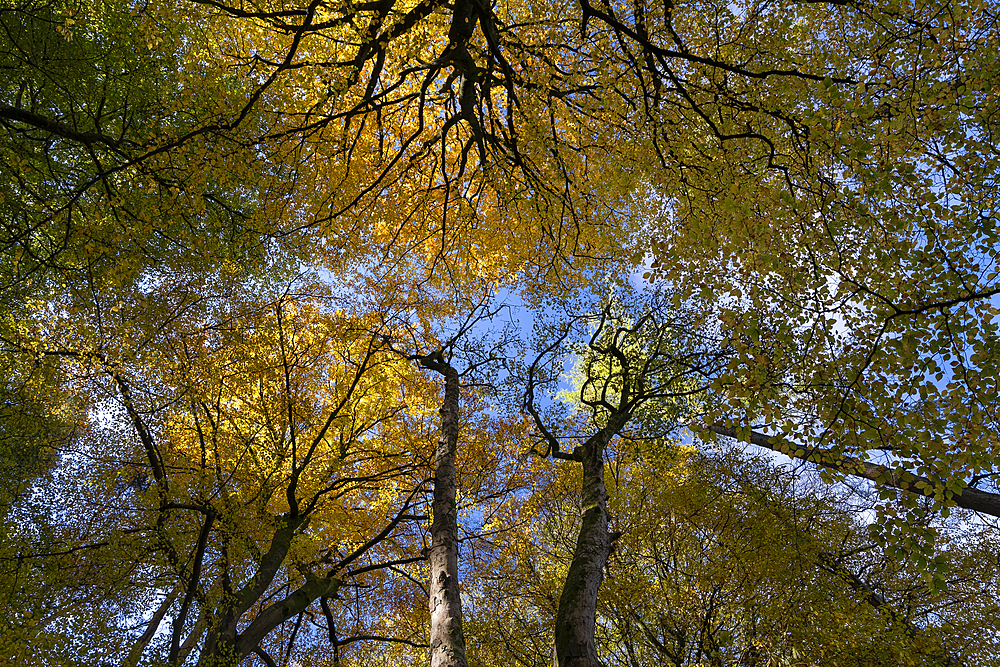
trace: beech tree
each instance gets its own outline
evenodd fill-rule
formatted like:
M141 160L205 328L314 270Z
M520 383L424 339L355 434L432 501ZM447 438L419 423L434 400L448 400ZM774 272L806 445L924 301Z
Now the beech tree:
M234 313L232 300L224 314L201 308L199 326L166 332L146 344L142 359L115 359L105 351L76 347L72 339L38 354L61 358L73 373L71 385L107 413L111 424L123 422L131 427L121 432L93 423L60 452L63 468L74 468L68 459L90 461L85 478L49 477L47 491L15 510L13 539L29 548L6 566L15 599L24 605L18 623L39 633L14 649L13 657L26 664L74 660L66 645L47 643L77 626L62 620L68 612L74 621L93 614L119 618L152 612L142 636L129 643L109 631L89 655L138 665L152 642L164 663L236 664L254 653L267 664L295 644L306 614L330 614L339 589L378 569L423 560L418 544L396 550L413 537L407 526L420 519L413 511L424 483L418 460L403 453L427 444L418 437L401 442L390 437L406 384L416 381L363 321L326 309L315 287ZM39 562L56 562L69 578L54 598L31 586ZM54 522L25 512L58 512L61 503L70 503L79 518ZM293 621L291 636L272 631ZM96 509L111 506L117 511L103 518ZM395 397L383 385L396 381Z
M845 40L844 50L823 56L829 76L802 102L773 100L775 113L791 131L734 137L746 114L707 136L720 147L712 158L745 164L743 177L703 165L687 170L687 183L665 190L664 225L654 246L653 279L715 295L722 339L734 355L714 387L724 398L701 427L813 461L841 473L867 477L915 508L920 496L934 498L941 508L954 504L997 515L993 455L996 262L997 249L993 223L996 173L995 61L982 46L998 33L995 5L938 3L905 9L848 4L813 18L790 18L791 35L812 35L823 20L823 46L833 24ZM712 128L715 107L705 97L703 125Z
M612 298L595 315L556 325L553 337L530 368L525 404L545 447L545 456L581 463L582 479L580 502L583 514L572 561L565 579L555 622L555 644L553 664L571 666L600 665L595 643L595 620L597 601L608 559L620 534L609 530L608 495L605 480L605 460L613 441L647 405L681 401L705 390L697 384L714 375L715 350L699 350L695 342L697 330L684 341L686 330L698 326L683 316L674 316L654 302L647 311L632 322L627 304ZM578 398L581 408L589 412L590 429L567 430L549 425L536 403L536 395L548 382L542 368L552 362L546 357L563 352L566 339L582 330L594 330L581 353L581 385ZM568 436L571 442L581 442L569 452L562 451L562 439ZM683 355L676 352L677 346L685 348Z
M453 657L460 651L462 555L506 530L485 518L510 511L550 469L527 453L540 442L563 468L583 462L584 519L569 563L550 625L561 663L598 664L604 622L628 642L620 613L597 614L613 541L605 471L625 462L618 442L654 449L682 420L696 434L733 436L876 484L884 496L875 526L891 557L909 556L929 574L933 593L947 582L927 514L959 507L997 516L994 457L996 369L996 195L996 2L660 2L409 1L19 0L0 9L0 358L7 372L0 387L0 455L10 491L0 497L4 602L18 626L0 637L2 650L24 663L232 664L347 663L378 655L384 662L421 660L443 626L430 618L424 547L447 564L445 625ZM510 345L489 389L457 380L445 328L485 291L492 305L565 312L589 352L581 399L594 414L553 422L533 392L559 375ZM642 271L668 301L612 327L580 303L630 279ZM701 609L699 659L725 659L712 610ZM815 564L870 601L865 580L834 555ZM558 333L534 353L550 359L563 351ZM665 329L652 323L671 316L689 323ZM580 449L562 450L562 437L581 439Z
M604 665L662 664L869 664L990 664L995 661L994 624L987 619L997 600L977 587L995 576L991 530L984 530L971 542L955 520L938 525L949 546L948 593L933 593L918 570L886 555L858 521L851 501L800 470L776 469L763 459L751 459L734 450L706 455L679 441L665 438L658 449L625 444L608 470L609 506L614 530L621 533L608 564L597 607L596 644ZM469 621L470 636L484 637L475 647L484 663L513 660L521 664L547 664L551 651L550 634L563 577L570 566L580 523L579 469L562 465L553 468L538 491L500 519L517 527L509 538L480 553L483 578L476 590L480 608ZM973 577L966 567L977 560L988 568Z

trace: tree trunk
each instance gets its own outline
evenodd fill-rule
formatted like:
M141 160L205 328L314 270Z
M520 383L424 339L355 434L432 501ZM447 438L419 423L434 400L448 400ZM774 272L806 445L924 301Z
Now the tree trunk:
M135 642L123 664L123 667L136 667L140 660L145 649L157 631L163 619L179 593L182 589L181 585L177 584L173 590L165 597L160 606L151 618L142 636Z
M595 644L596 609L598 593L603 580L604 569L611 552L612 538L608 528L607 495L604 479L603 455L606 442L603 434L590 439L579 449L583 472L582 495L583 514L581 527L573 557L560 598L556 621L554 667L601 667Z
M268 551L261 557L256 575L242 588L223 602L208 621L209 632L201 648L201 654L197 664L201 667L222 667L232 664L238 664L241 659L235 648L239 618L264 595L288 554L294 534L304 521L303 517L286 517L282 526L275 530Z
M462 608L459 590L458 567L458 527L457 523L455 458L459 431L459 377L457 371L449 365L442 362L425 361L424 365L441 373L445 378L444 400L441 409L441 433L435 452L434 493L432 507L431 546L428 556L430 575L429 589L430 627L430 667L466 667L465 642L462 627Z

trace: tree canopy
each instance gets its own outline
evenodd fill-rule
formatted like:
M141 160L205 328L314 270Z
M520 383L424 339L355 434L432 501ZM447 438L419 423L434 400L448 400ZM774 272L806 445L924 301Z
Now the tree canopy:
M1000 7L994 0L833 0L562 2L454 0L13 0L0 9L0 525L0 604L11 623L0 632L0 656L23 665L545 665L988 665L997 664L997 473L1000 241L996 236Z

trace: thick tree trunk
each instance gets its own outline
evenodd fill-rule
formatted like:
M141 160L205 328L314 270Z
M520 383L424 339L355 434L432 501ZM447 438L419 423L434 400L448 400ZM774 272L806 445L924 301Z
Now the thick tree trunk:
M598 593L603 580L604 569L611 553L612 537L608 529L607 494L605 486L603 455L606 442L604 437L599 436L590 439L579 449L583 472L582 494L583 516L574 556L560 598L556 622L554 667L601 667L595 643L596 608Z
M261 558L256 575L230 599L218 608L208 623L209 631L202 648L198 663L199 667L225 667L231 664L238 664L242 656L237 655L236 645L238 621L247 610L264 595L287 556L295 532L304 522L304 518L285 518L284 525L278 528L273 535L269 549Z
M429 590L430 626L430 667L466 667L465 642L462 627L462 608L459 590L458 567L458 527L457 523L455 458L459 431L459 377L457 371L449 365L442 362L425 361L424 365L441 373L445 379L444 401L440 410L441 420L441 433L435 453L434 493L432 507L431 546L428 556L430 575Z

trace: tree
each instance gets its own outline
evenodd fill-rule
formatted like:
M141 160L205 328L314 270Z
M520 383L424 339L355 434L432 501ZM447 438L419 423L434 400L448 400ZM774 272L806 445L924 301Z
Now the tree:
M891 488L907 490L899 499L915 505L921 495L996 515L991 426L994 422L996 247L992 223L996 178L994 93L991 82L997 63L979 45L997 31L997 9L992 3L934 3L905 10L848 3L842 9L822 8L825 19L837 25L846 48L837 54L822 51L829 76L798 103L781 106L790 128L786 140L716 136L722 155L748 165L744 178L727 177L713 169L691 170L690 182L663 194L670 199L655 249L654 274L687 293L698 289L717 296L721 339L734 356L715 388L726 397L704 422L712 430L877 481L891 497ZM814 18L790 17L792 34L805 35ZM769 155L766 168L753 168L747 157Z
M256 189L267 182L246 177L249 161L260 153L237 132L227 132L221 111L252 91L250 83L227 75L223 64L209 62L203 17L175 8L117 2L37 2L26 0L8 5L0 13L4 39L0 117L4 140L0 168L4 174L3 205L6 220L1 241L4 254L2 288L6 303L49 295L56 285L88 281L123 286L154 264L171 269L196 260L204 270L210 257L249 261L258 242L254 214L267 208L281 193Z
M333 310L315 288L282 293L261 311L256 303L230 301L221 312L208 307L193 315L199 326L166 332L147 343L143 359L115 359L103 351L66 345L38 351L38 355L60 357L74 370L70 383L108 414L108 425L129 424L129 431L105 430L96 422L60 453L63 468L73 458L90 460L86 479L52 480L47 498L35 498L32 504L51 513L70 503L79 518L48 527L43 517L19 514L17 540L29 547L35 562L56 562L77 581L61 585L58 599L61 614L79 604L115 618L146 614L148 599L160 599L144 634L129 647L127 634L103 635L102 655L127 655L133 665L149 650L169 664L181 664L192 649L199 664L222 664L273 651L291 651L296 632L274 636L273 630L291 621L299 627L306 612L315 616L322 601L380 568L422 560L418 546L407 545L415 495L425 486L417 463L401 453L423 444L411 438L402 443L391 436L405 386L416 381L361 319ZM60 661L60 653L48 651L43 634L18 647L20 660ZM28 568L15 576L21 582L37 574L23 553L7 567ZM174 617L166 633L155 634L167 610ZM44 589L27 610L46 604ZM115 515L102 517L100 507L117 506Z
M898 517L887 503L880 522L899 549L918 546L929 567L938 562L923 511L992 498L996 248L991 222L996 183L995 7L989 2L872 5L858 2L667 3L405 2L39 2L25 0L0 11L0 111L4 225L0 231L3 361L13 371L3 386L4 457L18 463L6 555L10 599L31 629L11 640L21 656L83 661L71 641L51 651L46 643L91 629L124 660L285 662L329 644L336 662L363 640L420 650L426 619L401 607L391 612L402 634L382 635L361 605L363 587L420 598L420 500L427 486L439 391L412 363L422 358L454 380L441 327L487 285L496 298L540 308L604 290L609 273L623 283L652 251L651 276L705 336L660 347L661 333L642 312L591 349L609 358L589 367L583 399L595 409L578 457L587 463L586 486L597 559L571 570L556 617L563 661L574 614L587 620L573 642L589 663L597 662L595 604L611 545L604 473L615 435L652 445L664 435L640 408L675 394L673 365L700 377L691 425L752 440L912 494ZM449 444L455 442L454 418L472 442L494 442L454 407L461 397L514 433L525 420L509 405L446 381ZM479 467L498 460L518 483L522 448L500 437L500 460L476 449ZM326 283L301 295L282 290L304 266ZM467 505L473 515L517 486L500 481ZM560 437L536 410L532 420L554 453ZM401 330L418 344L400 354L395 341ZM15 417L42 413L39 429ZM352 611L333 596L353 592Z
M457 485L455 463L459 434L459 409L460 375L450 362L451 352L449 348L449 359L445 359L442 349L418 358L420 365L443 376L444 394L440 410L441 432L434 456L434 501L432 505L433 519L431 530L432 542L428 555L430 567L429 581L430 615L431 619L430 640L431 665L435 667L464 667L468 664L465 655L465 639L462 631L463 615L459 590Z
M476 343L470 344L464 340L474 329L488 327L495 316L506 308L489 309L493 287L486 284L482 298L457 320L454 331L439 348L426 354L401 354L422 368L441 376L444 384L440 410L440 432L434 452L433 498L431 505L430 546L426 549L428 562L429 636L430 665L445 667L464 667L468 664L463 630L464 616L459 577L459 539L460 533L458 495L458 444L463 431L460 406L463 385L490 368L503 364L503 354L512 343L509 330L503 332L490 348L482 346L490 337L481 330ZM411 341L410 345L419 346L420 336L412 322L400 329ZM498 390L495 382L483 381L480 388L493 392ZM461 374L455 365L462 356L468 367ZM463 489L467 494L470 490L467 485ZM446 318L441 324L450 324Z
M651 404L683 403L686 398L704 391L697 383L712 375L717 361L713 350L703 351L683 340L685 329L693 341L698 338L697 324L655 302L633 322L628 303L612 297L603 305L596 316L582 317L557 326L557 332L529 368L525 405L546 448L545 455L581 463L582 479L580 506L584 509L573 558L565 579L555 622L554 664L577 667L601 665L595 645L595 621L597 601L608 559L620 534L609 531L608 495L605 482L605 459L614 439L622 434L635 416ZM546 357L563 352L567 337L592 329L585 348L581 346L581 384L577 399L581 408L589 413L583 419L591 428L554 431L536 405L536 393L547 384L545 376L539 377L540 367L553 363ZM562 438L582 442L567 453L562 451ZM675 345L685 349L678 354Z
M656 453L629 444L609 469L609 506L614 529L621 533L609 562L598 603L596 642L605 665L683 664L887 664L991 664L993 623L976 633L965 623L997 601L964 587L966 558L991 563L992 548L958 539L947 551L951 568L948 594L933 593L917 568L884 556L843 496L815 486L819 481L732 450L705 457L691 446L667 439ZM476 650L483 663L510 661L528 665L548 664L549 635L562 582L573 558L580 521L580 470L561 465L551 470L531 497L512 505L496 522L515 525L514 535L482 554L479 613L470 620L470 637L482 633Z

